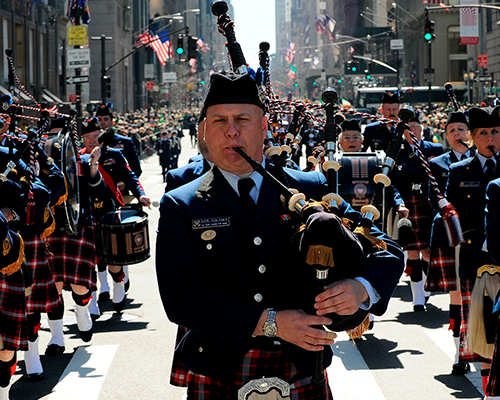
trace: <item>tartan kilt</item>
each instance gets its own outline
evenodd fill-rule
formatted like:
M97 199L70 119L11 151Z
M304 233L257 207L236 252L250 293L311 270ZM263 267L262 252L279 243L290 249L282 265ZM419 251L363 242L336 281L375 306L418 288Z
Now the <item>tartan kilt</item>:
M25 255L26 265L32 276L33 282L31 289L31 293L26 299L26 309L27 313L36 312L46 312L60 305L60 297L55 282L54 276L48 259L47 250L45 243L37 234L33 236L28 234L23 236L25 247Z
M493 396L500 396L500 317L497 322L496 331L496 335L494 351L492 362L490 369L490 373L487 387L486 392Z
M422 194L418 193L419 194L413 194L407 199L405 199L405 204L409 211L408 219L412 222L413 231L410 240L403 248L405 250L423 250L429 247L432 222L430 203L427 197L427 193Z
M455 264L455 249L453 248L446 249L434 248L431 247L430 252L430 256L429 269L426 284L426 290L432 292L449 292L458 290L456 269Z
M187 376L189 371L182 363L179 356L178 352L174 350L174 356L173 356L171 372L170 379L170 384L174 386L181 387L187 387L188 385ZM182 326L178 326L177 334L176 339L175 348L176 350L182 339L188 331L188 329Z
M0 333L3 343L3 350L28 350L28 335L26 309L26 289L22 269L10 275L0 273Z
M459 362L482 362L489 363L490 360L470 351L467 346L466 339L470 329L469 312L470 312L471 298L473 288L475 281L468 278L460 278L461 292L461 313L460 342L460 347Z
M237 398L238 389L253 379L259 379L263 377L277 377L287 382L293 382L290 387L290 398L293 400L332 400L332 395L328 381L328 377L325 369L325 385L316 387L311 384L311 377L296 380L298 373L294 365L284 350L271 350L251 349L246 355L235 376L234 382L224 382L201 375L196 374L189 372L187 378L188 387L187 392L187 400L233 400Z
M58 230L56 231L47 239L51 253L49 260L53 267L56 282L64 282L64 288L70 291L70 284L79 285L88 288L92 291L97 290L96 283L96 258L94 230L93 226L82 226L78 228L78 235L68 235Z

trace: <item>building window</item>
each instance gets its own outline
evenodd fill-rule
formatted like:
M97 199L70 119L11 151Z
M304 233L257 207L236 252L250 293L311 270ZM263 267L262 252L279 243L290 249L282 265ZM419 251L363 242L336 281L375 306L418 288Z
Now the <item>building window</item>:
M7 19L3 18L2 19L2 32L3 50L2 54L5 54L5 50L10 47L9 46L8 38L9 38L8 28L9 24ZM3 79L6 84L8 81L8 75L9 69L7 57L3 57Z
M460 26L452 26L448 28L448 37L449 59L449 81L463 81L463 75L464 71L467 71L467 58L468 58L466 45L460 45Z

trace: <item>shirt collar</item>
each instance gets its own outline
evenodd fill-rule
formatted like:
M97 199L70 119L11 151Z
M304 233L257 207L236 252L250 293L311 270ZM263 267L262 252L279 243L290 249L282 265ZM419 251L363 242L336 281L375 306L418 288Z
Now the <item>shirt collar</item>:
M481 163L481 166L483 170L485 169L485 165L486 161L490 159L494 161L496 167L496 161L494 157L492 157L488 158L484 156L479 153L477 153L477 157Z
M239 196L238 185L238 180L245 178L251 178L255 184L254 188L250 191L250 195L256 203L258 199L263 182L263 178L261 174L255 171L248 174L242 175L240 176L223 170L219 168L222 174L231 186ZM265 157L261 164L265 168Z

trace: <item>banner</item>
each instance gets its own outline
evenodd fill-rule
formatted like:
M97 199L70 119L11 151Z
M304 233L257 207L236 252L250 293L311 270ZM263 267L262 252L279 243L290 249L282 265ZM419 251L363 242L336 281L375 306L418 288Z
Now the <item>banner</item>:
M478 8L460 8L460 45L479 45L478 13ZM478 4L478 0L461 0L461 5L474 4Z

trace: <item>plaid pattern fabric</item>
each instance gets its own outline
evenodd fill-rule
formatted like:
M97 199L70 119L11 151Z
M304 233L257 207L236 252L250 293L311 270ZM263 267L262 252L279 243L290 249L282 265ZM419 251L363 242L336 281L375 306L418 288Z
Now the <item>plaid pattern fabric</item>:
M54 232L47 240L51 254L49 259L53 268L56 282L64 282L65 288L69 289L69 284L74 284L84 286L92 291L96 291L96 259L94 229L92 226L83 226L79 228L77 235L67 235L59 231Z
M495 347L494 352L490 369L490 373L488 383L486 390L487 393L490 393L491 396L500 396L500 317L497 322L496 332Z
M28 334L26 316L26 301L25 284L22 269L21 269L11 275L7 275L0 273L0 335L3 342L4 350L28 350Z
M428 248L430 243L431 223L431 214L430 203L427 197L427 194L422 194L418 193L416 194L412 194L410 198L405 200L405 204L409 211L408 219L412 222L413 230L412 237L409 242L404 248L404 250L422 250Z
M46 246L43 240L37 235L23 235L25 246L25 257L27 268L31 272L33 283L31 289L31 293L26 299L27 312L30 313L35 311L46 312L60 305L60 297L56 287L53 273L49 263Z
M170 384L174 386L183 387L187 387L188 385L187 376L189 371L182 363L179 358L178 353L174 351L170 379ZM178 326L175 346L176 350L181 341L188 331L188 329L182 326Z
M187 400L233 400L237 398L238 390L245 384L254 379L259 379L264 376L269 377L277 377L288 382L293 382L290 387L290 396L291 400L332 400L332 394L328 382L328 378L324 370L326 380L323 386L316 387L311 384L311 377L295 380L298 373L294 365L284 350L271 351L258 349L252 349L246 355L235 376L234 382L223 382L204 376L189 372L187 378L188 385Z
M461 297L462 315L461 313L462 320L460 330L460 347L459 362L490 362L490 360L482 357L475 353L471 353L467 346L466 339L469 330L470 330L469 313L471 302L471 296L474 284L473 280L461 277L460 281L461 287Z
M426 285L426 290L432 292L449 292L458 290L457 279L455 264L455 249L452 248L448 249L430 248L430 254L429 273L428 273Z

